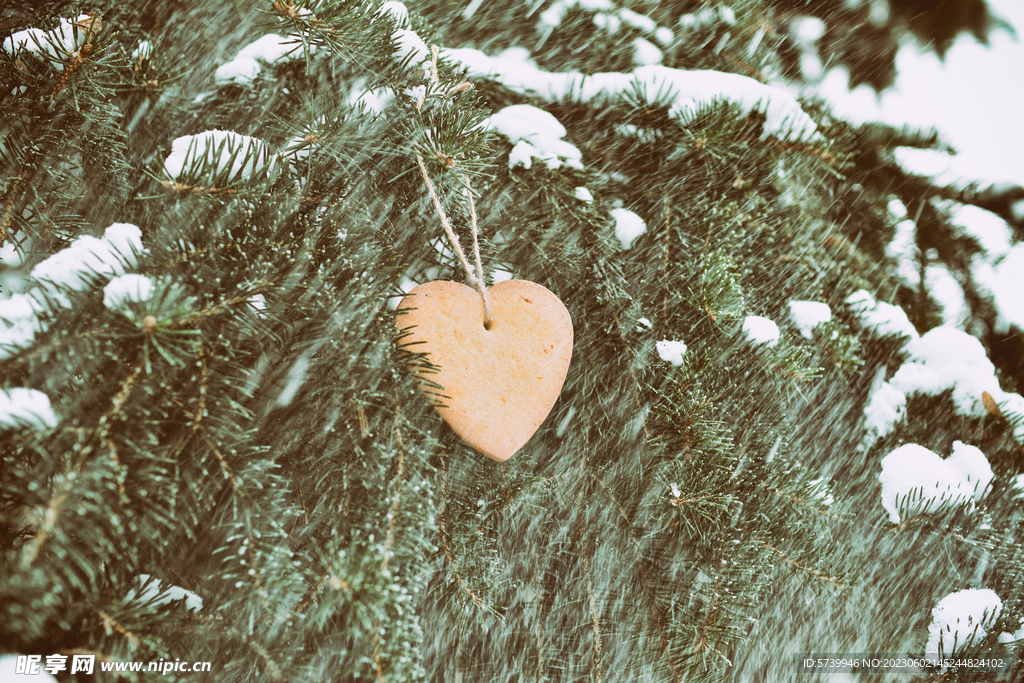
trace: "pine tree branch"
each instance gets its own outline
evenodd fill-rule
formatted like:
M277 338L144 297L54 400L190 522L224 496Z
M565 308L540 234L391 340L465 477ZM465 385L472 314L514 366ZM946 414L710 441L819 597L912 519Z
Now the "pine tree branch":
M643 415L643 403L640 391L640 383L632 364L629 364L628 371L632 381L631 386L635 406L639 415ZM615 327L619 334L619 338L627 349L628 347L628 342L622 329L621 321L618 311L614 309L612 316L614 321ZM644 419L641 426L645 441L650 441L650 432L647 425L647 420Z
M658 282L665 282L664 278L667 271L670 260L671 228L672 224L671 217L671 195L666 193L664 197L663 208L665 223L662 239L663 247L662 260L658 278ZM668 286L663 286L662 299L662 308L659 323L665 325L668 319L669 294L671 290Z
M229 197L238 191L234 188L228 188L206 187L194 185L190 185L176 181L170 181L164 180L159 184L166 189L171 190L178 194L195 194L212 196L217 197Z
M325 583L332 582L336 577L326 574L318 580L317 583L310 587L296 606L295 611L301 614L312 604L313 597L318 593Z
M253 293L249 292L244 294L229 298L215 305L186 317L174 322L166 327L172 330L186 328L209 317L228 310L233 306L248 301ZM255 291L272 283L271 279L257 283L253 291Z
M640 564L638 578L641 589L647 599L654 627L660 639L667 666L672 672L674 683L681 683L683 679L672 657L669 639L664 630L661 612L658 608L653 590L648 584L647 576L642 564ZM628 536L638 557L643 557L642 549L633 529L631 521L617 498L601 478L591 471L590 475L606 494L613 503L625 523Z
M73 54L71 59L66 65L59 80L50 94L49 98L52 103L57 95L67 84L75 73L85 64L89 61L88 58L93 48L92 42L86 42L78 51Z
M792 558L782 551L769 543L761 541L759 545L771 551L780 557L795 569L811 575L821 582L832 586L842 590L847 586L834 577L829 576L823 572L798 561Z
M97 434L106 444L109 440L109 420L123 408L142 369L141 358L132 372L124 381L118 392L113 398L112 405L99 419L96 427L77 458L61 479L55 492L51 499L37 533L30 544L24 548L22 559L22 568L26 570L34 564L43 546L51 537L65 502L70 493L70 489L74 486L78 474L88 461L91 454L95 448Z
M51 498L43 517L39 530L29 545L24 548L22 559L22 570L28 570L36 560L43 546L50 537L56 524L64 503L69 494L68 489L72 488L68 477L63 477L57 489Z
M824 507L813 503L797 496L790 495L783 492L777 488L769 486L762 479L756 483L757 487L768 491L783 499L788 501L799 507L806 508L832 519L840 519L839 515Z
M141 643L140 638L120 624L114 619L101 610L95 610L102 621L108 635L110 635L115 632L122 636L130 642L133 648L138 648Z
M446 559L454 568L455 558L451 550L450 539L447 529L447 502L448 498L446 457L442 456L440 460L439 468L441 472L441 504L438 516L438 530L442 538L442 547ZM471 590L468 583L460 573L453 568L452 572L460 586L478 608L487 611L487 607L480 597Z
M778 152L782 153L795 152L818 158L830 164L834 164L838 162L835 156L829 151L820 149L809 144L798 142L791 142L780 140L774 137L768 136L763 138L744 135L735 136L735 138L752 146L761 145L766 145Z
M694 641L693 652L699 652L704 651L712 647L709 636L709 632L718 613L718 602L721 596L722 585L724 580L724 575L720 572L715 572L716 576L715 583L711 591L711 600L705 612L705 617L701 626L698 630ZM719 564L724 561L725 547L724 542L717 558ZM716 653L721 656L720 652Z
M270 656L266 649L257 643L245 636L244 641L249 648L254 652L263 660L267 667L272 683L286 683L280 668Z
M25 159L22 163L15 177L0 200L0 206L3 210L0 214L0 246L5 244L13 226L16 210L24 191L34 178L40 167L43 156L42 152L33 147L27 151Z
M396 422L393 429L393 434L398 443L397 472L392 482L397 490L388 513L388 529L381 568L382 573L387 572L391 549L394 543L398 512L401 502L401 490L404 473L404 446L398 421L400 417L400 412L396 417Z
M591 559L589 553L585 558L584 565L590 614L593 633L593 660L594 672L592 679L597 683L601 683L602 677L602 664L603 650L601 624L597 611L591 567Z
M203 429L202 438L207 446L217 459L225 475L230 482L236 494L245 499L246 495L240 482L228 464L225 457L211 440Z
M208 388L208 365L206 359L205 345L200 344L200 373L199 398L197 407L192 417L193 421L192 430L198 430L201 422L206 411L206 399Z
M387 516L388 520L388 527L380 572L385 575L388 571L389 562L395 537L398 514L401 502L401 492L404 474L404 457L405 449L400 424L402 417L401 404L396 390L394 398L395 402L395 413L392 434L393 438L397 444L397 464L395 477L390 481L395 490L394 496ZM379 648L379 640L380 624L379 619L375 619L373 626L372 653L378 683L384 683L386 679L384 673L381 655Z
M125 486L125 469L118 456L116 446L112 438L108 436L106 440L106 444L116 471L120 473L117 479L118 490L121 501L125 501L127 497Z

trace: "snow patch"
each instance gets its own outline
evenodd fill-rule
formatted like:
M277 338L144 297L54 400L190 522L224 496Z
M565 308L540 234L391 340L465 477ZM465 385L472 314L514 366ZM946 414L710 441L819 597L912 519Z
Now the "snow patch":
M350 106L357 107L362 106L367 110L376 114L380 114L394 101L394 96L387 88L380 88L375 91L366 88L366 78L361 78L356 80L348 94L346 101Z
M967 156L954 154L939 150L908 147L897 147L893 151L896 162L905 172L928 178L937 186L965 190L970 188L979 189L993 189L998 190L1019 185L1021 179L1012 177L1000 177L993 175L984 178L985 171L979 171L979 165Z
M808 16L804 16L790 22L790 26L796 36L801 42L808 43L812 43L819 40L824 36L826 28L825 24L820 18Z
M154 49L152 43L145 40L140 42L138 46L135 48L131 54L131 61L139 61L148 60L152 55Z
M689 30L697 30L706 28L720 22L733 26L736 22L735 12L725 4L721 4L716 7L706 7L695 13L682 15L678 21L678 25L684 29Z
M755 345L766 345L770 347L776 346L780 339L780 330L775 322L765 317L755 316L747 316L742 325L742 331L748 341Z
M917 331L909 320L904 310L897 306L883 302L877 302L871 294L865 290L858 290L844 300L864 328L882 337L891 336L906 337L914 340L919 336Z
M82 14L76 19L60 19L57 27L51 31L47 31L35 28L31 28L16 32L2 42L3 49L12 55L21 50L36 53L41 57L47 56L59 60L66 58L77 50L76 35L78 39L83 39L93 19L90 15Z
M618 9L617 15L624 23L647 33L654 33L658 27L657 23L647 15L640 14L627 8Z
M566 130L552 114L531 105L521 104L506 107L491 116L483 122L484 127L495 130L509 139L514 146L509 158L510 169L522 164L526 169L531 167L533 157L543 161L549 169L558 169L562 164L582 170L582 155L579 149L572 144L562 139L566 134Z
M594 15L593 20L594 25L613 34L617 33L621 25L621 19L613 14L599 13Z
M218 85L234 84L239 85L247 85L253 82L262 70L261 65L254 59L242 59L236 58L218 67L214 75L215 80Z
M621 248L624 250L630 249L636 239L646 232L646 224L644 220L634 212L624 208L611 209L610 213L616 222L615 229L615 234L620 243Z
M298 36L283 36L271 33L263 36L242 48L232 60L220 66L215 73L215 79L218 85L233 83L239 85L249 85L262 70L261 61L272 64L287 59L297 59L302 53Z
M705 70L681 70L658 65L641 66L628 73L600 73L587 75L577 72L546 72L517 52L509 55L509 51L492 57L472 48L442 49L442 56L465 67L472 77L491 78L520 93L537 95L551 102L570 100L588 102L600 99L614 99L634 91L642 93L651 103L668 93L673 94L669 114L683 123L701 106L716 100L725 100L735 104L742 112L761 111L766 117L764 135L792 141L813 141L821 138L814 123L791 94L781 88L765 85L752 78L737 74Z
M110 277L123 274L129 268L137 265L138 255L143 252L140 229L135 225L124 223L115 223L106 229L103 238L82 236L73 241L68 247L37 264L31 271L31 276L46 286L59 289L84 290L93 276Z
M959 472L972 488L975 502L979 502L987 493L994 478L994 474L984 453L979 448L954 440L952 452L945 462Z
M989 589L968 589L952 593L943 598L932 611L932 620L929 626L929 635L924 655L934 662L938 659L951 657L963 652L980 642L994 625L1002 610L1002 601L996 593Z
M993 265L984 262L972 263L972 275L981 292L991 298L997 311L996 330L1005 333L1012 325L1024 331L1024 265L1024 242L1017 244Z
M262 294L256 294L249 298L247 301L248 306L254 310L260 317L265 317L264 313L267 307L266 297Z
M809 301L790 301L789 306L789 313L791 321L803 337L810 339L814 328L831 320L832 315L830 307L826 303Z
M123 307L127 302L139 302L148 301L152 295L154 286L152 280L146 276L135 274L126 274L113 278L104 288L104 306L110 310L116 310Z
M939 306L943 325L954 327L963 327L971 318L971 312L962 287L945 264L939 263L928 264L925 270L925 286L930 296Z
M382 16L387 15L391 16L399 26L404 26L408 25L409 19L409 13L407 8L404 3L394 0L389 0L381 6L379 14Z
M916 242L916 233L917 227L913 220L905 219L896 224L893 238L885 249L886 257L896 262L894 274L910 287L918 287L920 283L920 272L919 268L920 252Z
M633 52L632 60L634 64L641 65L652 65L661 64L664 56L661 50L651 42L643 38L637 38L632 42Z
M597 11L609 11L614 9L613 3L609 0L558 0L540 15L540 23L544 29L549 30L556 28L560 25L569 11L577 7L584 10Z
M676 367L682 366L683 361L683 357L687 350L687 346L683 341L671 340L663 340L656 343L656 349L660 358Z
M895 449L882 460L882 471L878 478L881 484L881 504L888 513L890 522L898 525L903 517L930 513L966 504L973 510L974 503L984 496L992 480L992 474L986 458L980 450L957 441L950 458L943 460L939 455L917 444L906 444Z
M986 373L994 373L994 367L987 357L985 349L979 340L964 332L950 327L941 326L933 329L912 342L905 348L909 355L909 361L922 363L935 370L965 365Z
M397 44L394 54L397 60L405 60L411 56L414 63L418 63L431 58L431 53L423 40L412 29L399 28L393 33L392 38Z
M0 299L0 360L5 360L31 344L36 334L44 329L37 316L42 311L43 306L31 296L23 294L15 294L9 297Z
M23 257L14 244L7 242L0 249L0 262L2 262L4 266L15 268L23 264Z
M1019 623L1020 628L1017 629L1014 633L1004 632L1000 633L997 639L999 643L1006 645L1018 642L1024 640L1024 618Z
M898 423L906 418L907 400L906 396L900 389L885 381L870 397L864 409L864 427L866 431L864 445L869 448L878 440L887 436L892 433Z
M939 205L950 213L950 221L957 230L958 236L967 236L976 241L989 259L997 259L1008 254L1013 242L1013 228L1001 217L991 212L976 206L951 202L943 202Z
M210 130L198 134L179 137L173 141L171 151L164 163L165 172L171 177L176 179L195 170L202 171L211 167L213 173L220 174L230 166L229 177L233 180L249 178L257 170L272 162L272 157L268 145L262 140L230 131L218 130Z
M131 588L125 596L125 602L140 602L149 603L153 606L161 606L184 599L187 610L198 612L203 608L203 599L194 592L172 585L163 590L161 580L153 578L147 574L140 574L134 579L139 589Z
M40 391L26 388L13 388L6 390L0 390L0 428L11 429L28 426L40 430L56 427L58 422L47 395Z
M1005 392L1000 388L994 365L990 362L980 341L963 331L943 326L934 329L917 339L913 339L904 349L908 354L908 359L897 371L889 382L909 396L919 394L934 396L950 389L957 414L969 417L984 417L988 414L982 394L987 392L997 404L1006 406L1012 410L1022 399L1018 395ZM1021 430L1020 438L1024 438L1024 430Z

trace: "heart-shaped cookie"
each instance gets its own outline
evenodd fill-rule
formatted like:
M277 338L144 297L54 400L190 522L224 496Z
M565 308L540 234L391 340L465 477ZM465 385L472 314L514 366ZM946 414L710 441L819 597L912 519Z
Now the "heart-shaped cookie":
M562 388L572 355L573 329L569 311L554 294L542 286L529 281L509 280L487 289L492 309L491 324L485 328L483 299L478 291L454 281L432 281L416 287L399 303L395 323L403 333L398 341L407 352L424 353L436 372L426 372L421 364L412 366L422 380L419 386L441 416L465 442L492 460L505 461L527 442L550 412Z

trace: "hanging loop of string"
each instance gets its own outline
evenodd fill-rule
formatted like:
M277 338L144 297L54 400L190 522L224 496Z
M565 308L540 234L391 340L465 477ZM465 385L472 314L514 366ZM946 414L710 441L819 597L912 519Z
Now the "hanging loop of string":
M475 205L468 176L462 176L469 203L471 218L471 226L476 267L475 275L449 219L443 208L426 168L422 155L417 155L417 160L421 173L445 232L469 279L480 293L484 303L484 327L489 329L491 325L492 309L489 295L487 291L480 253Z

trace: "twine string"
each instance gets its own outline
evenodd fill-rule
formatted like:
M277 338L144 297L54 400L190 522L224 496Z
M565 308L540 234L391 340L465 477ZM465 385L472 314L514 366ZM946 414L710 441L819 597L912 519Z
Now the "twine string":
M425 183L445 232L469 279L480 293L484 303L484 327L489 329L491 325L492 308L490 298L487 291L480 253L477 224L477 217L470 182L468 176L463 176L464 185L469 202L471 218L471 226L475 258L477 270L475 275L451 223L440 202L421 155L417 155L416 159Z

